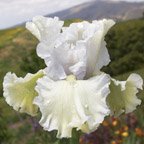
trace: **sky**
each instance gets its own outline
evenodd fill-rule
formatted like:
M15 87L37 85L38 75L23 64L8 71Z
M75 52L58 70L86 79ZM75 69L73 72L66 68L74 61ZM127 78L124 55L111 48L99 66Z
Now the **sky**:
M0 0L0 29L4 29L21 23L33 19L31 18L37 15L44 15L49 14L54 12L63 10L67 8L69 8L73 6L87 2L91 1L93 0ZM144 1L144 0L124 0L126 1L135 2ZM123 1L121 0L111 0L114 1Z

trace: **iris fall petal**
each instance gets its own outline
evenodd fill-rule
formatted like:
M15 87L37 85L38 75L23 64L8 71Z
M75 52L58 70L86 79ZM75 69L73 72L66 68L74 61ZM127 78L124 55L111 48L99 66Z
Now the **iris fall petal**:
M3 96L4 96L7 103L11 106L17 111L24 112L29 114L33 116L36 115L38 109L36 105L33 104L33 100L36 95L37 97L37 92L35 91L36 81L43 76L44 76L44 74L42 70L41 70L35 74L28 74L23 78L19 78L13 73L8 72L4 78L3 86L4 88L4 92Z
M137 98L136 94L138 93L138 89L142 89L143 81L141 77L137 74L131 74L126 81L118 81L114 79L111 80L110 91L110 93L107 99L108 104L110 108L112 114L118 115L122 113L122 112L129 113L135 110L137 106L141 104L141 100Z
M36 89L39 95L34 100L34 104L38 105L42 114L41 118L40 123L45 130L50 131L54 130L58 130L57 137L61 138L64 137L71 137L71 133L73 128L76 128L88 133L94 131L103 120L105 116L109 114L109 110L106 104L106 98L109 93L109 86L110 80L109 76L105 74L102 74L87 80L76 80L74 76L73 75L69 76L68 76L66 80L56 81L54 81L46 76L38 80L37 84Z

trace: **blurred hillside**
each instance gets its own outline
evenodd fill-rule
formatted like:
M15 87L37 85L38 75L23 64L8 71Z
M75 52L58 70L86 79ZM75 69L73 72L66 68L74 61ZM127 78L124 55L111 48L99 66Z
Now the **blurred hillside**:
M110 55L111 61L112 61L108 67L105 70L109 73L114 76L124 73L139 69L144 68L144 19L140 19L142 20L132 20L125 22L121 22L115 25L109 32L106 37L107 45Z

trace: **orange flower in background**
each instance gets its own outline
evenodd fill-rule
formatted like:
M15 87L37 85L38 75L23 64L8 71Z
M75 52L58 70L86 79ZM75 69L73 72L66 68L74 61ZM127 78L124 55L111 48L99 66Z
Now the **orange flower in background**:
M143 130L139 128L135 128L135 131L136 135L142 137L140 136L144 136L144 134Z
M111 144L117 144L117 142L116 141L112 141Z
M82 137L80 137L79 142L80 144L84 144L82 143L84 142Z
M121 144L122 142L122 140L115 140L111 141L111 144Z
M114 120L112 123L112 124L114 127L118 125L118 120Z
M114 126L114 127L118 125L119 121L119 119L114 117L112 117L111 120L112 126Z
M128 131L129 127L128 129L128 126L124 126L123 129L124 131Z
M117 144L120 144L124 141L121 140L116 141L119 143Z
M116 130L114 133L117 135L119 135L121 133L120 130Z
M109 124L105 119L102 124L105 128L106 127L110 125Z

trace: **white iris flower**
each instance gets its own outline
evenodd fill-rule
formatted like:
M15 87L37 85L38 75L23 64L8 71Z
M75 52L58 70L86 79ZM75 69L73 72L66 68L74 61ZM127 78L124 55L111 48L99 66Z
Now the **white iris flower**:
M45 70L45 74L37 75L32 75L28 78L17 78L16 75L8 73L5 77L4 82L4 96L8 104L14 107L14 109L34 115L37 111L37 107L33 108L36 104L38 106L42 115L40 122L41 126L47 131L58 130L57 137L61 138L64 137L71 137L72 129L75 128L84 132L89 133L97 129L97 128L104 118L111 113L118 114L124 111L127 113L133 111L140 102L141 101L136 98L137 88L142 88L143 82L139 75L133 74L126 81L120 82L110 78L110 76L100 71L102 67L107 65L110 61L109 55L106 47L106 43L104 40L105 36L108 31L115 23L113 20L107 20L93 21L90 23L85 21L71 24L69 27L63 27L64 22L59 20L57 17L53 18L47 18L42 16L38 16L33 18L32 22L28 22L26 25L27 29L31 31L31 33L37 37L40 42L37 47L37 53L45 62L47 66ZM116 89L119 94L115 94Z

